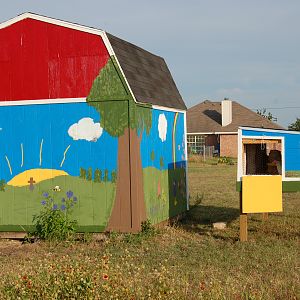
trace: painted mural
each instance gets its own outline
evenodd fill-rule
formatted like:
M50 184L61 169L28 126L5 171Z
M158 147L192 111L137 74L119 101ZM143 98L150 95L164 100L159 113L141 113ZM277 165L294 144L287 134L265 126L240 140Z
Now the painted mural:
M78 221L78 230L97 232L107 230L130 232L139 230L142 222L149 218L153 225L185 211L187 206L184 116L182 112L153 109L151 104L136 104L114 56L109 54L101 37L96 35L35 20L26 19L0 30L0 42L4 45L0 50L0 101L16 101L25 100L24 104L0 106L0 231L25 231L32 225L33 216L39 212L48 200L53 201L53 208L64 210L70 199L73 206L73 217ZM51 103L55 99L60 99L62 103ZM33 100L39 100L39 104L35 104Z
M147 217L154 223L158 223L162 221L186 211L187 207L186 178L185 136L184 127L184 117L183 113L165 111L153 109L152 114L152 127L149 135L144 137L142 141L141 147L143 166L144 190L147 212Z

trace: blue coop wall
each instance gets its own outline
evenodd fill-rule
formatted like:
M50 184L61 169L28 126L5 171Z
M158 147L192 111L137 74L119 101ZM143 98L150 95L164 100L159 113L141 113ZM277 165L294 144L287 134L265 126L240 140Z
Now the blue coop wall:
M271 137L279 137L284 138L284 147L283 152L284 150L285 164L285 171L300 171L300 133L293 132L279 131L281 130L275 131L263 130L254 130L242 129L242 136L248 136Z

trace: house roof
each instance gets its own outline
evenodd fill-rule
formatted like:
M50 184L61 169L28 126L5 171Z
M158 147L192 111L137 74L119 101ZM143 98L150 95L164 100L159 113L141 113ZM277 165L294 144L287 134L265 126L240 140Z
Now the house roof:
M144 103L149 103L162 106L186 110L185 104L179 92L165 61L162 57L153 54L133 44L107 33L108 38L129 84L137 101Z
M187 110L185 104L178 90L166 63L162 57L153 54L141 48L105 32L105 31L98 29L43 16L31 13L24 13L16 17L0 24L0 29L11 25L15 23L28 18L65 27L94 34L101 36L107 48L110 55L116 55L119 66L123 72L131 90L133 95L137 102L146 103L183 110Z
M236 101L232 101L232 123L226 126L222 127L221 102L214 102L207 100L203 102L192 107L187 110L187 133L198 133L233 132L237 132L240 126L253 127L265 128L272 129L284 129L283 127L275 123L270 121L238 103Z

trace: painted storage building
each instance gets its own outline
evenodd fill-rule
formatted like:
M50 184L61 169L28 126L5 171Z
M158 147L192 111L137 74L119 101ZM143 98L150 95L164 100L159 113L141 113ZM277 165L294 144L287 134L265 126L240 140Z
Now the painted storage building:
M32 226L32 217L42 209L45 199L52 199L53 209L65 209L65 203L71 199L73 204L73 216L78 222L78 231L98 232L108 230L134 232L140 229L141 222L148 219L155 224L187 211L186 140L186 107L179 93L164 59L103 31L29 13L25 13L0 25L0 226L0 231L23 231Z

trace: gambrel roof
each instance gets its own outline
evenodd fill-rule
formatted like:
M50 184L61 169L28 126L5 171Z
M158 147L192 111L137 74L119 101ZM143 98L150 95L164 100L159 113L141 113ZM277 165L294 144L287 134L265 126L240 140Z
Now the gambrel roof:
M139 47L98 29L47 17L31 13L25 13L12 19L0 24L1 29L28 18L69 28L97 35L101 36L106 47L110 55L115 56L130 91L136 102L153 104L159 106L183 110L187 110L185 104L178 90L166 63L162 57L153 54Z

